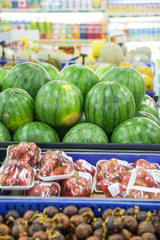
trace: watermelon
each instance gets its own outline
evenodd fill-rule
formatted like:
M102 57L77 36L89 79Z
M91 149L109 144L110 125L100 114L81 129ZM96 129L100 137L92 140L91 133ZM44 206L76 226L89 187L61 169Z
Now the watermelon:
M150 113L155 116L158 120L160 120L159 116L159 112L153 107L148 105L146 102L142 102L138 107L136 110L137 111L143 111L149 113Z
M0 69L0 84L2 84L3 80L9 71L9 70L4 69Z
M84 97L85 99L85 97L88 92L93 86L99 82L99 79L96 74L92 70L85 66L78 64L72 64L74 65L70 65L62 69L58 75L57 79L60 80L64 80L74 84L80 89Z
M44 68L38 64L33 63L29 62L25 62L17 65L12 68L4 79L2 83L2 90L4 90L8 88L21 88L28 92L32 97L34 100L35 98L37 93L40 88L46 83L50 81L50 78L48 74Z
M4 124L12 134L18 127L19 127L25 123L33 121L34 117L34 102L32 98L29 93L22 89L14 88L8 88L0 93L0 122Z
M63 142L80 143L108 143L108 139L106 134L101 128L94 124L90 123L80 123L80 124L73 126L67 133L64 137L63 140Z
M138 111L135 113L135 117L144 117L148 118L153 121L157 124L160 125L160 120L159 120L152 114L148 112L142 111Z
M72 126L78 121L82 114L83 110L83 96L80 90L74 84L64 81L59 80L55 80L47 83L43 86L42 86L37 95L35 101L35 108L38 120L42 122L44 122L52 126L53 127L67 127Z
M107 72L114 68L115 68L116 65L108 65L110 66L105 66L98 68L95 72L96 75L98 76L99 80L103 80L102 79Z
M81 117L76 124L82 123L86 123L86 120L84 112L83 112L81 116Z
M119 66L114 68L105 74L101 81L112 81L120 83L124 85L130 90L133 95L135 99L136 106L139 106L141 103L144 97L145 93L145 82L143 78L140 73L136 70L132 68L123 66Z
M89 91L89 92L86 97L84 109L85 116L88 123L89 122L95 124L102 128L106 133L108 133L112 132L117 125L129 118L130 118L134 117L135 113L135 103L134 98L132 94L128 88L121 84L114 82L101 82L97 84Z
M158 108L156 103L153 98L146 94L145 95L143 99L143 103L144 102L149 106L155 108L158 112Z
M42 63L39 63L47 72L49 75L51 80L56 80L59 72L56 67L55 67L51 64L44 62L40 62Z
M34 142L60 142L59 137L55 130L51 127L45 123L39 122L29 122L19 127L15 132L13 136L13 140L15 141Z
M11 140L11 136L9 131L4 124L0 123L0 142L12 141Z
M144 117L136 117L129 119L118 125L114 130L111 137L111 143L135 143L140 144L138 143L149 144L159 144L160 142L160 128L156 123L149 119Z

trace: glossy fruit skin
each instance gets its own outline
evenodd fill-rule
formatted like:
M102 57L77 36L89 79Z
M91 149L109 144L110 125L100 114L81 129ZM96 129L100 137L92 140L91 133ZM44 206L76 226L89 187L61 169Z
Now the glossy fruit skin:
M160 128L156 123L149 119L145 118L142 117L142 118L135 117L128 120L127 120L119 125L115 129L112 134L111 138L111 142L114 143L137 143L152 144L156 144L160 143Z
M56 81L51 81L46 84L42 86L37 95L35 101L35 108L38 120L46 123L52 126L53 127L63 127L72 126L78 121L82 114L83 110L83 97L81 92L74 84L64 81L58 80L54 80Z
M58 75L57 79L67 81L74 84L80 89L82 93L84 98L88 92L93 86L99 82L99 78L97 76L92 70L85 66L78 64L72 64L74 65L69 65L69 66L62 69Z
M9 131L5 126L4 124L0 123L0 142L11 141L11 136Z
M114 65L108 65L110 66L105 66L98 68L95 72L96 74L99 78L99 80L103 80L102 79L105 75L105 74L115 67Z
M17 128L26 123L31 122L34 120L34 101L30 95L29 93L22 89L16 88L8 88L0 93L0 103L1 101L0 108L0 122L2 122L7 128L12 134Z
M108 139L106 134L105 133L101 128L94 124L90 123L82 123L77 125L76 125L69 130L66 134L63 139L63 142L67 142L82 143L108 143Z
M38 91L43 85L51 80L48 74L44 68L38 64L33 63L29 62L24 62L26 63L21 63L12 68L4 79L2 85L2 90L4 90L8 88L21 88L28 92L32 97L34 100Z
M145 93L145 82L143 78L139 72L132 68L123 66L118 66L109 71L102 79L101 81L112 81L117 82L124 85L125 86L130 90L133 95L135 100L136 106L139 106L141 103L144 97Z
M51 80L55 80L59 78L57 78L59 72L56 67L53 66L53 65L46 62L42 62L40 63L39 63L47 72L49 75Z
M149 104L143 101L137 108L136 111L143 111L150 114L154 115L158 120L159 122L160 119L158 110L156 110L156 108L152 106L148 105Z
M109 133L113 131L116 126L127 119L132 118L135 114L135 103L134 98L132 94L128 88L121 84L113 82L101 82L97 84L88 92L88 93L85 100L85 104L84 109L85 115L87 122L89 122L97 125L103 129L106 133Z
M145 117L153 121L157 124L160 125L160 120L158 119L156 119L158 118L154 116L151 112L143 111L136 111L135 116L136 117Z
M15 141L19 141L19 142L23 141L30 142L60 142L59 137L55 130L51 127L45 123L39 122L29 122L31 123L27 123L19 127L15 132L13 136L13 140Z

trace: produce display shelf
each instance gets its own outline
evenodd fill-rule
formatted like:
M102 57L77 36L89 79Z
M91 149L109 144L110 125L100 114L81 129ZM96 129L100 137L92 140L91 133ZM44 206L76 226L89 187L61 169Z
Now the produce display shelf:
M73 9L75 10L67 9L51 9L53 10L47 9L49 10L45 9L25 9L21 8L23 9L15 8L3 8L2 7L1 12L11 12L9 13L16 12L24 12L25 14L25 12L29 13L27 12L34 13L72 13L77 12L75 13L79 12L82 13L87 12L85 13L96 12L106 12L107 9L100 9L96 8L90 9Z
M101 216L104 211L108 208L112 208L113 209L118 207L122 208L127 209L131 207L139 206L142 212L143 211L149 211L154 212L154 210L160 211L160 201L156 200L147 200L149 199L141 200L121 199L114 199L110 198L106 199L94 198L96 199L86 198L70 198L66 197L50 198L45 198L37 197L36 199L31 197L24 198L22 197L0 197L0 213L3 217L8 211L15 209L22 215L22 214L28 210L38 211L42 212L45 207L50 206L55 206L62 211L66 206L71 205L77 206L78 208L85 207L89 207L94 211L95 217L97 217Z

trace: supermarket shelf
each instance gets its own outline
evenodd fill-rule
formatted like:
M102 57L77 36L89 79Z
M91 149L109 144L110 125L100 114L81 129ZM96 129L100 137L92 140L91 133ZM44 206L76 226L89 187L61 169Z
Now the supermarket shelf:
M134 18L140 17L138 18L145 17L160 17L160 12L155 13L147 12L138 12L140 13L133 11L135 12L129 12L131 11L127 12L128 11L118 12L114 11L112 12L108 11L108 17L111 18L121 18L136 17Z
M47 12L52 13L73 13L78 12L82 13L87 12L85 13L94 12L106 12L107 9L77 9L73 10L65 9L67 10L63 9L62 10L60 9L55 9L51 10L47 9L49 10L45 9L20 9L16 8L18 9L15 8L7 9L3 8L5 9L1 9L1 12L10 12L10 13L14 12L18 12L25 13L25 12L30 13L49 13Z

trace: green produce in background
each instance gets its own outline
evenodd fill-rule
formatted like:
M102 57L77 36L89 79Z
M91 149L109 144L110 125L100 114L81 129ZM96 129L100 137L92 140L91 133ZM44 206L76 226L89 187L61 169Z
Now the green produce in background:
M78 121L81 116L83 112L83 97L81 91L74 84L64 81L59 80L55 80L49 82L43 86L42 86L37 95L35 101L35 107L36 113L38 120L46 123L54 127L67 127L72 126Z
M109 142L106 134L101 128L94 124L90 123L81 123L77 125L76 125L70 129L64 137L63 140L63 142L80 143L107 143Z
M4 90L8 88L21 88L28 92L32 97L34 100L36 96L38 91L43 85L51 80L48 74L44 69L43 67L38 64L33 63L29 62L27 62L19 64L12 68L4 79L2 85L2 90Z
M72 64L74 65L70 65L62 69L58 75L58 80L62 80L67 81L76 85L81 91L84 97L85 99L85 97L88 92L93 86L99 82L99 79L95 73L90 69L89 68L79 64Z
M57 68L50 64L45 62L40 62L42 63L39 63L47 72L49 75L51 80L56 80L59 78L57 78L59 71L58 72Z
M130 90L134 97L136 105L136 107L140 105L143 100L145 93L145 82L143 78L139 72L132 68L130 67L120 66L114 68L105 74L101 81L111 81L116 82L122 84L128 88Z
M32 122L34 119L34 102L32 98L29 93L22 89L16 88L8 88L0 93L0 122L4 124L10 132L11 133L12 133L19 127L24 124L28 122Z
M149 119L144 117L134 117L123 122L116 127L113 132L111 138L111 143L133 143L142 144L140 143L147 144L159 144L160 142L160 126L156 124L156 123Z
M127 119L134 117L135 113L135 101L133 96L129 89L125 86L121 84L114 82L101 82L97 84L96 84L88 93L86 97L84 109L84 111L87 122L93 123L97 125L103 129L107 134L113 131L116 126Z
M0 123L0 142L12 141L11 140L11 136L9 131L4 124Z
M31 123L27 123L19 127L15 132L13 136L13 140L16 141L37 142L60 142L59 137L55 130L51 127L45 123L39 122L29 122Z

